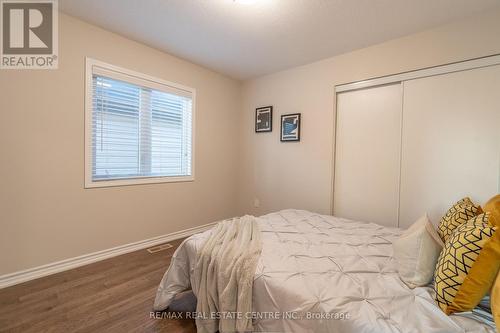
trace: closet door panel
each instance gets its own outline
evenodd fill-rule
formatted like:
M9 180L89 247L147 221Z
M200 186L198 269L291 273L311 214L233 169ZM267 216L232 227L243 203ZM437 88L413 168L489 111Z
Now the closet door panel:
M341 93L337 94L337 114L335 164L334 215L356 220L373 222L384 225L396 227L398 223L398 209L400 162L402 95L401 84L391 85Z
M464 196L469 196L481 205L490 197L498 192L500 167L500 65L408 81L404 82L404 89L400 213L400 227L409 227L418 217L427 212L434 223L438 222L440 218L452 203Z

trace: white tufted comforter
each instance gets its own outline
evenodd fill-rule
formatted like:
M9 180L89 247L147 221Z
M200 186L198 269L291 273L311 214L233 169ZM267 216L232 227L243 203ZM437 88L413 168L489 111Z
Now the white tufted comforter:
M350 333L423 332L428 333L495 332L495 328L479 321L472 313L447 316L438 308L432 297L432 290L428 288L410 289L399 279L392 253L392 242L400 233L399 229L386 228L375 224L358 222L297 210L287 210L262 216L259 220L263 246L254 279L253 292L254 332L329 332ZM194 274L197 253L208 236L206 232L187 238L177 250L158 290L154 308L159 311L167 308L177 293L192 288L195 296L198 288Z

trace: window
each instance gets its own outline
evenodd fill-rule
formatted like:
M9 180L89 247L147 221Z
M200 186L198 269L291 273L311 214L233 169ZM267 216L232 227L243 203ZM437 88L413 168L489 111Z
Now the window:
M86 81L87 92L86 99L86 187L95 187L193 180L193 103L195 93L193 89L160 80L93 60L87 58Z

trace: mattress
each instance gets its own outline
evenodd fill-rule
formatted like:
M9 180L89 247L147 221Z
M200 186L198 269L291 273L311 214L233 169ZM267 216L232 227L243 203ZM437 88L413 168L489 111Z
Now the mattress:
M401 281L397 273L395 260L392 255L392 241L402 233L400 229L384 227L376 224L353 221L301 210L285 210L260 217L259 224L262 234L262 253L257 266L253 287L253 314L255 332L340 332L344 333L419 332L434 333L495 332L494 325L471 312L447 316L436 306L431 288L425 287L410 289ZM193 276L197 252L209 235L208 231L190 237L183 242L176 252L170 266L159 287L154 307L158 310L166 309L176 294L190 288L196 295L197 287Z

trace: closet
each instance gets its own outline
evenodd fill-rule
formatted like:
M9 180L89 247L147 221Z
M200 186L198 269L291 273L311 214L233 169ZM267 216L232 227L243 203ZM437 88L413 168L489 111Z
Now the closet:
M390 225L398 219L400 155L401 145L401 122L402 94L401 83L396 84L348 92L339 94L337 104L337 121L339 125L337 129L335 184L335 215L358 220L369 221L385 225Z
M337 96L335 146L333 215L357 220L368 221L388 226L406 228L425 212L435 224L453 202L467 195L481 204L499 191L500 184L500 64L499 56L488 58L444 66L336 87Z

